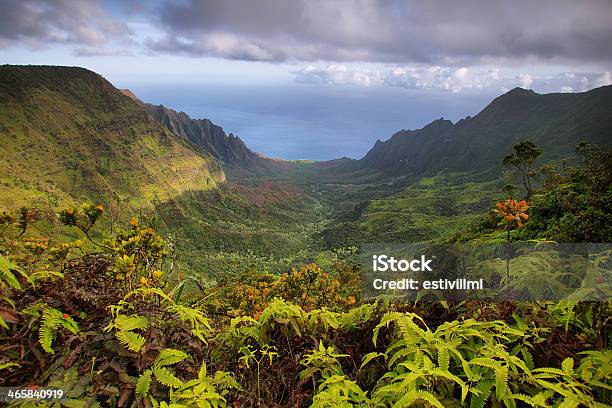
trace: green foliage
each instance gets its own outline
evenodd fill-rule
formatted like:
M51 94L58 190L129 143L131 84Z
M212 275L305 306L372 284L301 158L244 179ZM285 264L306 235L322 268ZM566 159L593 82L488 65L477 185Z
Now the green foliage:
M532 170L532 166L535 161L542 153L542 149L534 143L530 141L522 141L514 145L514 153L506 156L503 160L503 164L507 166L512 167L518 172L518 175L526 191L526 195L527 201L532 196L532 188L531 181L534 176Z
M171 390L170 406L196 406L204 408L208 408L225 407L227 402L225 396L232 390L236 390L240 391L242 388L238 382L227 372L217 371L213 377L208 376L207 371L206 364L203 362L197 378L186 382L175 390Z
M21 268L11 261L1 256L0 257L0 288L11 287L17 290L21 290L21 285L18 280L14 273L20 271Z
M563 242L612 242L612 228L608 221L609 215L612 211L612 151L606 147L600 147L582 143L576 147L577 158L575 166L569 166L564 162L561 166L557 163L545 163L537 176L540 181L540 188L531 187L532 192L529 202L529 219L524 228L512 232L512 241L519 241L536 243L546 241ZM503 236L497 232L496 224L489 214L479 224L472 224L471 228L457 235L454 240L490 243L502 243Z
M183 382L174 375L167 367L178 363L188 358L187 354L179 350L171 349L162 349L153 363L152 367L143 372L139 377L136 383L136 392L139 397L144 398L148 396L153 376L161 384L173 388L177 388L182 386Z
M583 356L577 369L576 373L580 379L589 385L597 396L599 401L609 401L612 394L612 350L605 350L603 351L587 351L579 353Z
M39 328L39 341L44 350L49 353L54 354L55 352L52 347L52 343L58 329L62 328L74 334L79 333L79 328L77 324L71 316L58 310L45 305L39 307L42 311L42 316Z
M257 399L259 404L261 400L261 390L260 379L262 362L267 361L271 367L273 358L278 355L275 347L264 343L258 350L255 350L249 345L242 347L239 351L242 355L238 360L243 363L248 370L253 362L256 364L257 380Z
M279 276L268 273L259 273L253 270L248 270L239 274L230 274L224 277L214 286L205 292L206 301L205 305L212 313L225 313L235 316L242 315L261 316L262 312L275 298L279 297L299 305L305 310L311 310L319 308L328 308L334 310L343 310L355 304L358 300L357 293L359 284L357 270L342 267L335 263L331 268L332 272L325 272L318 265L311 263L284 273Z
M300 364L306 366L306 368L300 372L300 378L313 378L313 380L318 380L314 377L317 376L323 381L335 375L340 376L344 374L341 366L338 360L340 358L350 356L347 354L337 353L333 346L325 347L322 341L319 341L319 347L310 353L306 354Z
M424 178L404 188L401 192L372 199L357 222L360 230L359 240L352 245L359 245L363 242L412 242L447 239L455 234L468 228L502 196L499 191L501 187L498 180L482 182L474 175L453 173Z
M560 242L612 242L612 228L608 221L609 215L612 211L612 151L608 149L582 144L577 147L577 153L581 160L577 166L564 169L564 173L549 170L544 181L544 189L533 196L530 224L521 232L521 239L531 239L541 237Z
M370 402L366 392L362 390L356 382L349 379L342 375L333 375L326 379L318 388L317 392L313 398L312 408L323 408L340 407L344 408L361 407L368 407Z
M81 208L82 213L77 209L71 207L64 210L59 213L60 220L64 225L78 227L85 235L89 237L89 233L96 223L104 211L104 206L100 204L96 205L89 203L84 203Z
M103 329L106 331L110 331L115 328L115 337L129 350L135 352L139 352L145 344L145 338L140 334L135 332L134 330L146 330L148 326L148 321L145 317L137 315L132 315L128 316L122 315L118 315Z

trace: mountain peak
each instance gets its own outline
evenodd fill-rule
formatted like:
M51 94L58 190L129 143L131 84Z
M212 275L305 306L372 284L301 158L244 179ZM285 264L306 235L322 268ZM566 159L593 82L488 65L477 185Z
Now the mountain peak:
M419 130L425 130L425 129L429 130L435 128L436 129L452 127L453 125L452 121L445 119L442 116L441 118L434 120L425 126L421 129Z
M508 95L533 95L537 94L537 93L530 89L526 89L521 87L516 87L511 90L507 92L503 95L501 96Z
M535 142L543 149L546 159L555 159L563 157L573 150L575 145L583 140L603 146L610 146L609 131L612 121L608 108L612 102L612 87L595 89L588 92L567 94L563 93L543 94L517 87L498 97L474 117L461 120L455 125L442 118L433 121L421 129L399 132L385 142L377 142L367 154L353 166L357 169L374 169L393 176L435 174L441 171L468 172L473 171L486 172L488 176L497 176L504 156L511 152L513 144L526 139Z

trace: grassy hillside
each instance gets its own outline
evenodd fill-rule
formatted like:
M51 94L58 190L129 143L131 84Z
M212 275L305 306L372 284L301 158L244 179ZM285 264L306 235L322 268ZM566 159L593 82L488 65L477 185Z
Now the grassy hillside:
M200 279L215 280L229 273L242 271L255 267L274 273L280 273L290 265L309 261L315 256L316 248L311 237L319 228L320 223L326 218L327 206L313 197L305 190L287 182L277 181L257 181L250 184L226 182L216 190L186 193L177 198L158 203L154 215L155 222L161 230L172 235L176 244L177 268L195 275Z
M473 175L452 174L448 175L423 178L418 182L408 187L401 192L386 198L371 201L358 224L361 229L367 232L368 239L373 242L406 242L421 241L449 237L470 225L483 213L487 212L494 204L497 199L504 198L499 181L479 182L472 181Z
M22 206L36 208L38 215L56 225L55 211L59 208L78 205L82 202L100 202L110 209L111 217L126 221L135 216L159 226L164 233L175 238L176 270L209 279L257 265L266 265L267 269L278 272L296 260L306 260L312 257L310 235L324 214L321 204L302 187L297 187L294 182L306 173L306 165L285 163L294 173L277 176L277 180L261 179L226 181L224 171L203 144L192 144L185 135L177 135L145 111L143 104L117 90L101 76L81 68L2 66L0 70L0 150L3 159L0 163L0 210L15 210ZM39 228L50 230L50 225L42 223ZM187 123L200 123L186 118ZM103 221L109 226L110 217Z
M140 106L122 94L101 76L81 68L32 66L1 66L0 71L0 181L0 206L14 208L22 205L54 207L84 200L98 200L106 203L119 202L130 208L152 207L151 201L169 199L190 190L209 190L225 179L223 171L212 158L150 119Z

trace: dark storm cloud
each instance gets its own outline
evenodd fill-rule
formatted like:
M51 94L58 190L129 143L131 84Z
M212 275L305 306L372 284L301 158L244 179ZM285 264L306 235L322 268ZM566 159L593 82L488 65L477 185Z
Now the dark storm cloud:
M82 0L78 1L66 0L0 0L0 46L6 46L24 43L34 47L44 46L53 43L62 43L88 45L100 45L116 39L127 39L131 33L126 24L111 18L104 12L97 0Z
M198 56L214 56L231 59L269 61L362 61L431 64L447 66L459 66L475 64L535 60L581 63L587 62L610 63L612 59L612 0L498 0L412 0L130 0L0 0L0 47L25 44L36 47L57 43L74 44L76 55L111 55L115 53L109 43L123 42L121 47L138 38L150 52ZM123 19L148 27L147 34L132 33Z
M178 2L167 1L161 4L158 18L165 35L159 39L149 39L147 45L154 51L198 56L211 55L234 59L273 61L296 60L308 61L312 60L402 62L457 64L516 58L556 59L562 61L612 61L612 0L577 1L573 0L521 0L505 1L475 0L457 1L349 0L344 1L310 0L287 1L283 0L194 0Z

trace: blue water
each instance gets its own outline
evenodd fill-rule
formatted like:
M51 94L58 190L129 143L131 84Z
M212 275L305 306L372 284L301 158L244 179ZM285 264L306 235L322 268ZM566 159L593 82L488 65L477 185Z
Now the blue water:
M162 104L171 108L184 111L193 118L208 118L224 128L226 132L239 135L251 149L268 156L289 159L327 160L342 157L360 158L370 149L377 139L385 140L400 129L417 129L440 117L456 121L468 115L475 115L493 99L495 95L479 92L452 93L443 91L419 90L385 87L332 86L296 84L270 85L223 85L219 84L195 85L156 85L123 83L121 87L128 87L143 101L156 104Z

